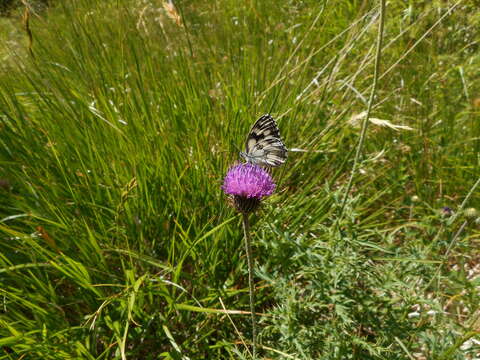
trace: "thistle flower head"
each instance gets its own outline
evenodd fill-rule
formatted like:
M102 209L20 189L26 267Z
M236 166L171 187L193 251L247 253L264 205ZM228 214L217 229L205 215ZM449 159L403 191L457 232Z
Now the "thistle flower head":
M240 211L246 213L250 212L256 209L260 203L261 199L272 194L275 188L275 184L270 174L260 166L253 164L247 163L233 166L228 171L223 184L222 189L226 194L233 195L235 207Z
M453 215L453 211L450 207L446 206L445 206L440 209L440 215L443 217L449 217Z
M227 194L249 198L255 198L259 199L272 194L275 188L275 185L272 178L268 172L261 167L254 164L246 163L233 166L229 169L225 178L222 188L226 194Z

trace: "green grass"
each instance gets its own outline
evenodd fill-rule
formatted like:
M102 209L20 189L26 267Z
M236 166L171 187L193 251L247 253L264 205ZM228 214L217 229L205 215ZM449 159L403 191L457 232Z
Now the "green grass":
M468 339L479 339L479 221L470 208L478 208L480 113L478 1L388 1L379 83L371 117L412 128L396 130L371 123L343 215L339 216L361 129L351 119L366 110L372 82L379 9L377 1L218 1L177 2L179 24L157 1L98 1L75 0L31 12L32 50L18 14L3 20L11 30L1 30L0 69L0 359L247 359L251 335L247 271L240 216L231 208L220 188L226 169L236 161L248 129L256 118L268 111L277 118L287 147L308 150L303 152L290 151L287 165L273 172L279 189L252 219L260 357L271 359L422 359L474 359L480 347ZM456 215L448 218L439 209L448 205Z

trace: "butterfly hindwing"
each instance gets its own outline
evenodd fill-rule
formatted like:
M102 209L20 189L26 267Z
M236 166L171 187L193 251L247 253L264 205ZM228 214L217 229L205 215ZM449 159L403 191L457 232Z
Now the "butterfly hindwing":
M274 119L268 114L261 117L255 122L250 131L246 141L246 151L243 155L248 162L255 163L263 166L274 167L281 165L286 161L287 155L287 150L280 136L280 133L277 125Z

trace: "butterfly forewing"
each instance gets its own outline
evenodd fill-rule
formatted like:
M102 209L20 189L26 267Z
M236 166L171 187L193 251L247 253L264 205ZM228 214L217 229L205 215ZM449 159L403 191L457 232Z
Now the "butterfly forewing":
M277 125L274 119L270 115L266 114L259 118L252 127L246 141L246 151L244 156L248 162L255 163L263 166L272 167L278 166L284 163L287 157L287 150L280 136L280 133Z

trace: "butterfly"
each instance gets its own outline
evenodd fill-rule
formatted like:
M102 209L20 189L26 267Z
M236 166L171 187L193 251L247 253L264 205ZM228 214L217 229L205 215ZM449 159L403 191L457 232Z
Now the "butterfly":
M245 152L240 152L240 156L244 158L247 162L260 165L266 167L276 167L282 165L287 160L287 149L282 140L280 134L276 121L269 114L265 114L256 121L249 132L245 145Z

